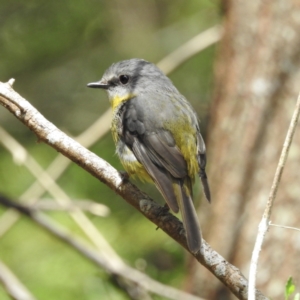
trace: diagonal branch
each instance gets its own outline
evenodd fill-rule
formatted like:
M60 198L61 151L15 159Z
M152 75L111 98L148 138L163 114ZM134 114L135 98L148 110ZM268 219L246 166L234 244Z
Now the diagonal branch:
M0 261L0 281L9 295L13 298L11 299L20 300L36 300L36 299L26 288L19 280L4 263Z
M186 238L182 224L177 218L165 210L151 199L149 196L142 192L134 185L128 181L123 181L118 171L105 161L76 142L62 132L55 126L47 120L27 101L12 89L13 80L6 84L0 83L0 103L5 107L31 130L36 134L39 140L44 142L63 154L109 187L165 232L171 237L188 250L186 242ZM208 245L204 240L203 246L200 252L194 255L196 259L221 281L240 299L247 299L248 287L248 283L246 279L239 270L228 262ZM256 291L256 299L267 299L261 292Z
M182 45L164 58L156 65L161 69L167 74L174 71L177 68L183 63L201 51L214 44L220 40L222 35L222 28L220 25L216 25L200 33Z

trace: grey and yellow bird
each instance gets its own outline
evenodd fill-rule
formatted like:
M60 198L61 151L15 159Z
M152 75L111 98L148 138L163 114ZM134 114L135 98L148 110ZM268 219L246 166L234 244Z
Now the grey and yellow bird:
M192 185L198 173L200 177L206 198L210 202L210 191L205 170L206 162L206 151L205 144L201 135L197 116L191 105L178 91L166 75L153 64L141 59L131 59L116 63L108 68L99 82L89 83L88 87L106 89L113 111L113 118L111 127L113 138L116 144L116 151L128 175L135 174L143 180L152 181L161 193L172 211L177 213L180 209L187 238L187 243L191 252L195 253L200 249L202 237L197 215L192 201Z

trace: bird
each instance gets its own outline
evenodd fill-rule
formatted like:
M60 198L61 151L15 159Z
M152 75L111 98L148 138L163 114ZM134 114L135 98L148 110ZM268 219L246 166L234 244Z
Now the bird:
M104 73L100 81L90 83L86 86L93 88L98 88L106 90L112 109L112 119L111 128L113 139L116 145L116 152L128 176L135 175L144 181L153 182L162 195L170 209L175 213L181 212L183 224L186 233L188 249L193 253L199 252L202 244L202 236L198 218L193 202L193 195L192 186L197 175L200 177L206 200L211 201L211 194L205 169L206 165L206 147L200 132L199 121L196 113L189 102L180 93L169 78L154 64L142 59L134 58L112 64Z

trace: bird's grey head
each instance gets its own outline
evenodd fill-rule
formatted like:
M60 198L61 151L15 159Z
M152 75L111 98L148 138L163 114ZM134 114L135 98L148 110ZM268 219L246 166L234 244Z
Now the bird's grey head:
M101 88L107 90L110 101L116 97L124 98L130 95L132 96L149 91L159 90L160 88L167 89L174 89L174 87L169 79L164 75L162 71L153 64L142 59L134 59L126 60L118 62L110 66L105 72L101 80L98 82L88 84L88 87L97 88Z

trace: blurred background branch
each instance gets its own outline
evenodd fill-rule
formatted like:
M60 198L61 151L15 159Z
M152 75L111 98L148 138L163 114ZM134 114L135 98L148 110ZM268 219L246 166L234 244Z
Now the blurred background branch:
M30 207L35 210L50 211L72 211L80 209L91 214L104 217L108 216L109 212L110 212L108 207L102 204L91 201L87 199L74 199L71 201L73 202L66 205L61 205L49 199L40 199L43 201L37 202L37 201L32 205Z
M11 271L4 263L0 261L0 281L5 288L7 292L12 298L12 299L19 300L34 300L36 299L26 288Z
M126 265L119 260L115 260L115 256L110 256L110 253L101 253L93 249L81 239L61 226L56 223L48 217L31 209L32 208L25 207L3 196L0 196L0 204L12 209L17 210L19 213L24 214L38 225L75 249L82 255L104 270L110 275L112 279L122 282L122 288L127 291L132 290L132 283L134 284L135 296L131 295L132 299L150 299L145 294L145 290L155 294L166 297L167 299L182 300L180 299L195 300L203 300L203 299L162 284L150 278L146 275ZM7 269L3 276L3 282L8 282L7 286L12 286L12 276L9 278ZM1 263L0 265L0 272L1 270ZM129 281L127 284L125 280Z

